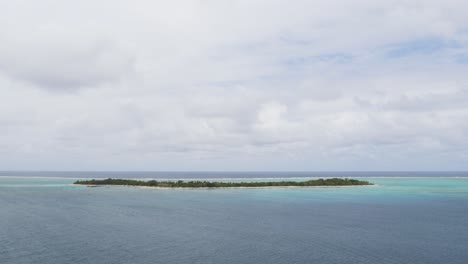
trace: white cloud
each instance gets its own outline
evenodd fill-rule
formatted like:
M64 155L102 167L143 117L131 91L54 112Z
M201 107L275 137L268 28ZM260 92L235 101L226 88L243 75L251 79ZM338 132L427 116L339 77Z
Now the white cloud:
M97 86L107 82L113 82L131 74L133 70L131 56L122 51L112 43L94 34L68 32L68 28L62 27L53 28L43 27L31 32L27 31L15 36L7 36L0 48L0 70L13 79L28 82L32 85L48 89L65 90Z
M298 170L395 169L466 169L467 145L468 90L467 65L463 59L468 53L468 19L464 11L468 8L466 1L394 1L386 3L367 0L343 1L158 1L82 1L78 2L17 0L0 2L0 167L7 169L173 169Z

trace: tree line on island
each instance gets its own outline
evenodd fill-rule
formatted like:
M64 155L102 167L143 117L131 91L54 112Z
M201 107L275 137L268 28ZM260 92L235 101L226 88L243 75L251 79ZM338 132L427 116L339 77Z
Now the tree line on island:
M199 181L185 181L181 180L173 181L163 181L151 180L147 181L124 179L117 179L107 178L109 179L95 180L96 179L88 180L78 180L73 184L93 186L106 185L131 186L162 187L169 188L216 188L239 187L288 187L296 186L300 187L315 186L346 186L369 185L373 185L370 182L353 179L343 178L335 178L321 179L302 181L282 181L248 182L221 182Z

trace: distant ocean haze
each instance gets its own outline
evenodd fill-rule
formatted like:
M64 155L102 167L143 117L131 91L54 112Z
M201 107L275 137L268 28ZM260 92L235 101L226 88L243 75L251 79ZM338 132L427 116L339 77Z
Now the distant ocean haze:
M446 172L438 171L412 171L408 172L400 171L391 172L387 171L382 172L378 171L353 171L349 172L343 171L314 171L310 172L306 171L291 171L271 172L267 171L251 172L227 172L223 171L195 172L173 171L166 172L162 171L0 171L0 177L5 176L32 177L52 177L75 178L95 178L99 179L108 178L150 179L219 179L223 178L227 179L246 178L266 178L270 179L279 178L308 178L343 177L353 178L354 177L468 177L468 171L450 171Z

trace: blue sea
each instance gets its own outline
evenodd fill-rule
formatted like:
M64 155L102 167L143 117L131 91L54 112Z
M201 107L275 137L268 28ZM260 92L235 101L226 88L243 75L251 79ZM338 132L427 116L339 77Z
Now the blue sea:
M128 264L149 263L309 263L436 264L468 264L468 172L253 172L249 173L201 172L0 172L0 264L124 263ZM77 179L108 177L146 179L211 179L227 181L268 180L294 179L299 180L328 177L347 177L367 180L378 185L341 188L190 189L159 189L124 187L104 187L92 188L71 185Z

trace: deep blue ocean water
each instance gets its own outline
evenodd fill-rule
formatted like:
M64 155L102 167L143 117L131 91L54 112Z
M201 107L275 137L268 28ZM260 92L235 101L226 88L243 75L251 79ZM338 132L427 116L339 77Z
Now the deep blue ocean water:
M285 173L111 173L78 172L74 173L0 172L0 264L26 263L43 264L84 263L320 263L435 263L468 263L468 174L462 172L444 173ZM331 177L335 176L363 178L379 185L370 187L328 188L214 189L149 189L126 187L107 187L91 188L71 185L75 178L126 178L201 179L244 180L252 178L263 180L288 178Z

